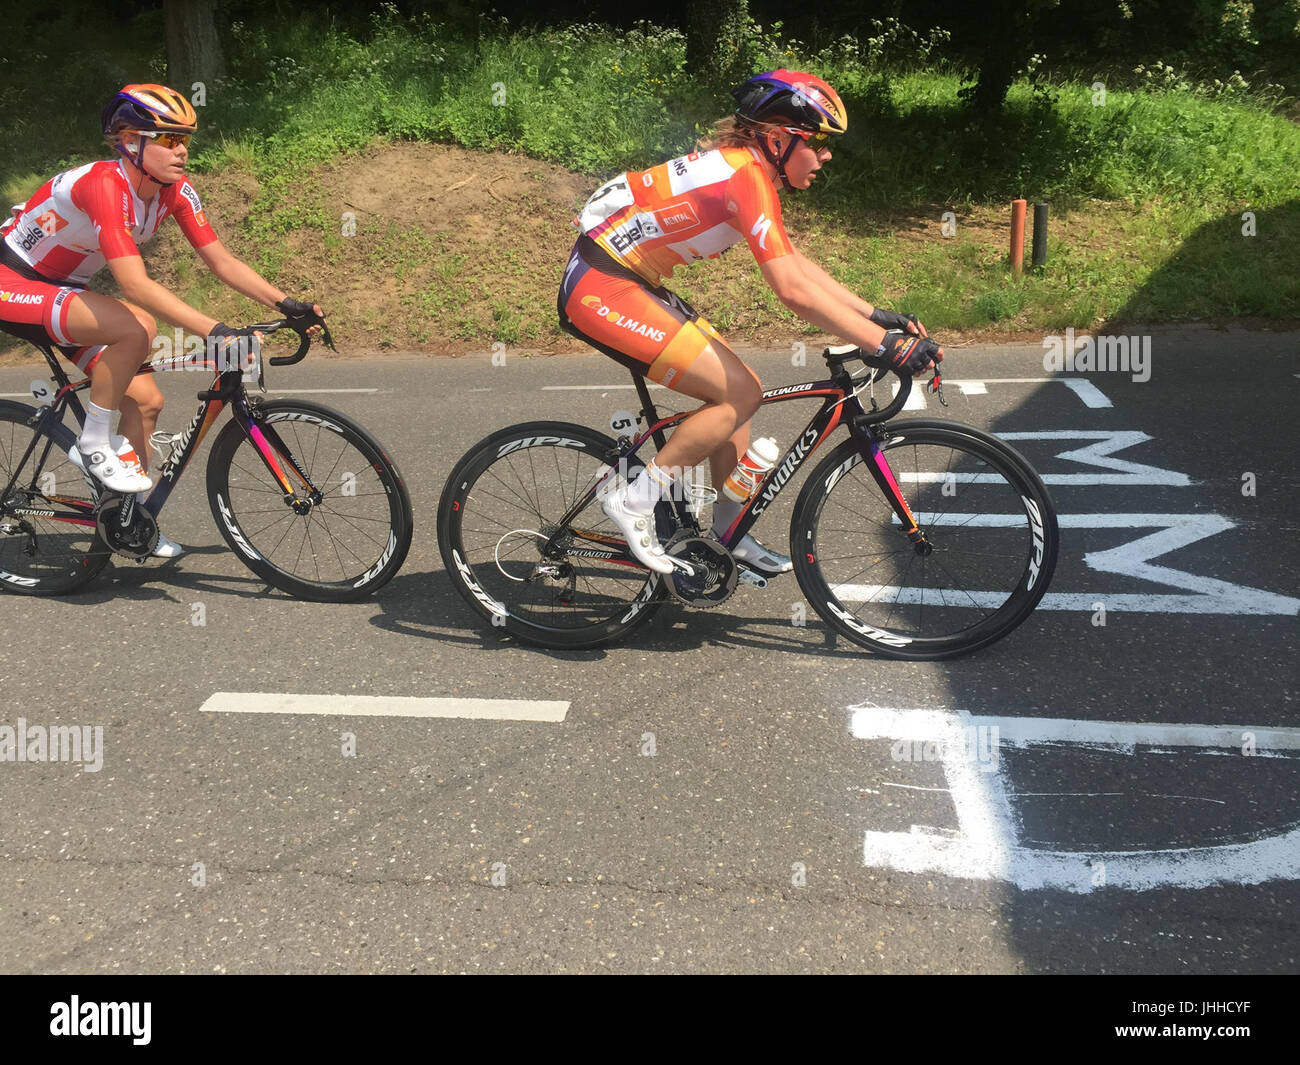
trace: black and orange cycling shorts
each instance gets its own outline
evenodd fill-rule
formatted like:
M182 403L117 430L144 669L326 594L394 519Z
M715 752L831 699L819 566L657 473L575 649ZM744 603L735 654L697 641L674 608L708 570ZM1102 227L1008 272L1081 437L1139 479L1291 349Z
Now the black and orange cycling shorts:
M0 330L38 345L53 347L88 375L95 366L105 345L82 346L75 343L66 333L68 308L84 289L43 278L26 264L13 262L12 257L0 256Z
M712 342L725 343L712 325L679 297L663 287L655 287L616 260L584 235L575 245L565 271L556 305L562 328L635 372L671 388Z

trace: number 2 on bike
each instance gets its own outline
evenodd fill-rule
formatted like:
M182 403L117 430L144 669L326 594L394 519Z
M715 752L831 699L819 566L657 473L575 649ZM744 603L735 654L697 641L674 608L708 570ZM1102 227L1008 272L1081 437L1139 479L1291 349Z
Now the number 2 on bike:
M94 579L115 553L141 562L149 557L159 536L158 515L224 407L229 406L233 418L215 439L207 463L207 491L212 515L224 539L240 560L266 582L301 599L331 602L354 601L382 587L402 566L412 539L412 507L403 478L381 444L362 427L329 407L294 398L253 399L245 392L243 368L217 367L212 387L198 394L200 405L185 431L164 441L172 452L159 470L157 486L145 500L108 491L69 459L77 437L63 422L67 410L80 425L85 415L77 396L90 381L70 382L51 348L42 346L56 385L51 400L40 408L0 399L0 590L35 595L66 594ZM270 338L282 331L300 341L294 353L267 360L277 367L302 361L311 342L307 332L281 320L249 327ZM253 363L261 383L260 352ZM167 368L185 368L184 357Z

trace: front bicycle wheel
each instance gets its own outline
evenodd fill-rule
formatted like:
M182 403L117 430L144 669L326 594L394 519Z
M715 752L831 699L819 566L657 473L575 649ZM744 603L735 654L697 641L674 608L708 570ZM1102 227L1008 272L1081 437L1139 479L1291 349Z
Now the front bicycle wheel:
M0 499L0 589L26 595L63 595L93 580L106 566L112 553L97 535L94 512L100 493L67 456L76 436L62 423L49 423L38 433L29 423L37 414L36 408L0 399L0 494L12 482L13 486L7 498Z
M1042 481L1019 453L994 437L965 425L921 420L892 423L881 448L923 534L924 546L914 545L866 466L855 441L844 441L812 472L796 503L791 529L796 576L811 604L832 628L854 642L893 658L913 660L945 659L986 647L1018 626L1040 601L1050 581L1058 554L1059 536L1053 504Z
M447 481L438 508L439 546L447 573L464 599L491 624L525 641L550 648L584 648L612 642L646 620L666 592L658 575L625 558L625 542L594 496L565 529L550 554L544 548L557 531L560 519L609 473L617 451L614 441L598 432L570 423L534 422L498 431L464 455ZM634 456L627 460L627 477L635 479L643 465Z
M229 422L213 445L207 468L207 489L214 520L230 547L249 568L272 585L296 597L312 601L339 603L358 600L383 586L401 568L412 541L413 517L407 488L395 464L369 432L332 409L307 401L289 399L268 401L253 407L254 424L293 487L288 495L266 467L257 445L237 422Z

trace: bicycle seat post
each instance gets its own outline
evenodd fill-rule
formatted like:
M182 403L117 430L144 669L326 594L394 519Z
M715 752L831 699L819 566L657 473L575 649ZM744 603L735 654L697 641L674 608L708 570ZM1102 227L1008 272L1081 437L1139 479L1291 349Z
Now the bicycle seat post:
M633 372L632 375L641 405L641 414L646 420L647 426L653 426L658 420L657 411L651 398L643 376L637 374ZM657 448L662 449L666 443L666 438L661 430L653 432L653 438Z

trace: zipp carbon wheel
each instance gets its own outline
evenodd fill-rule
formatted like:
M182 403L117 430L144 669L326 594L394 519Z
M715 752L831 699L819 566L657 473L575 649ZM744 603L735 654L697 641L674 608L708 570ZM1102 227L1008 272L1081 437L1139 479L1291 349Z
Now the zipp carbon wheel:
M1060 541L1054 507L1041 480L1019 453L995 438L969 426L921 420L891 423L882 451L929 545L928 553L911 543L852 439L841 444L811 474L796 503L790 529L796 576L810 603L834 630L864 647L897 659L922 660L949 658L985 647L1015 629L1037 605L1051 580Z
M321 495L312 502L284 455L277 459L302 498L297 509L286 501L286 493L265 466L256 446L236 421L227 424L212 447L207 470L207 490L214 519L226 542L247 567L272 585L296 597L312 601L345 602L361 599L384 585L401 568L411 544L413 520L409 496L400 472L378 442L365 430L333 409L303 400L289 399L264 402L255 407L255 424L281 440Z
M560 549L547 557L542 548L555 533L559 519L608 471L614 440L590 429L570 423L534 422L501 430L482 441L462 458L447 481L438 508L439 547L448 575L464 599L490 624L527 642L551 648L585 648L612 642L646 620L666 592L658 574L610 558L624 546L621 535L593 497L560 539ZM628 460L628 476L634 478L643 466L636 458Z
M0 493L12 479L15 483L8 499L0 499L0 590L27 595L64 595L93 580L106 567L112 553L99 538L89 507L98 501L98 490L90 486L80 469L67 458L76 436L64 424L47 424L28 459L22 460L36 433L28 423L37 413L33 407L0 399ZM88 526L67 519L81 515L91 518Z

